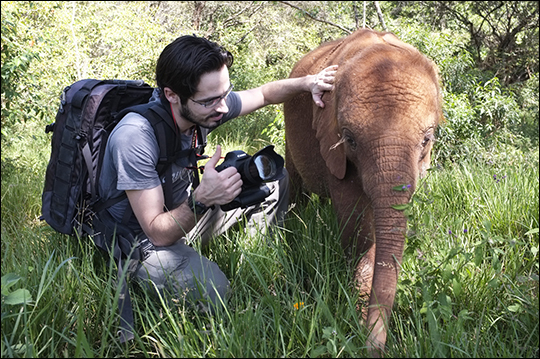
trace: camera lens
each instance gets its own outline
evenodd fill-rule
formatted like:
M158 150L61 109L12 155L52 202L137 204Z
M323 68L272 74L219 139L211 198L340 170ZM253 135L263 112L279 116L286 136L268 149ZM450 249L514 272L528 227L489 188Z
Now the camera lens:
M264 182L272 178L276 173L276 165L275 161L271 158L263 154L255 157L254 160L259 176Z

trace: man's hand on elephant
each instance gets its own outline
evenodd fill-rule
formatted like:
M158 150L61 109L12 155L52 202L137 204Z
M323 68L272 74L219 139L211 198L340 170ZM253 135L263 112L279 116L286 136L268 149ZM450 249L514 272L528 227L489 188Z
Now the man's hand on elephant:
M325 91L329 91L333 90L335 78L335 75L337 71L338 65L333 65L326 68L316 75L315 75L313 83L311 87L311 91L313 99L317 106L324 108L324 103L322 100L322 96Z

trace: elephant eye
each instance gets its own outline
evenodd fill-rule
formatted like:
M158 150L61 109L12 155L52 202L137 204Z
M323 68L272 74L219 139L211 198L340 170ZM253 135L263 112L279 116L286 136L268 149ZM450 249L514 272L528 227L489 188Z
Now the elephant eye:
M349 137L345 140L347 140L347 142L352 149L355 149L356 147L356 142L351 138Z
M429 129L424 135L424 138L421 144L422 147L426 147L429 143L431 141L435 142L434 132L433 134L433 129Z
M352 150L356 150L357 145L355 140L350 131L346 130L345 130L343 134L343 137L345 141L346 141L348 145Z

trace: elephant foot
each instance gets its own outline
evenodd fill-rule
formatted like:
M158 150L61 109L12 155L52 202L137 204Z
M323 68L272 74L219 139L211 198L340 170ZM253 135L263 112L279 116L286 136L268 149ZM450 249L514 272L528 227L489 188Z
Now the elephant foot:
M375 358L379 358L384 357L384 344L374 344L368 339L368 342L366 346L370 357Z
M371 307L371 310L367 325L368 329L370 329L370 333L366 341L366 346L369 352L372 357L380 357L384 355L386 339L387 339L387 328L385 324L384 313L384 309L380 308L375 308Z

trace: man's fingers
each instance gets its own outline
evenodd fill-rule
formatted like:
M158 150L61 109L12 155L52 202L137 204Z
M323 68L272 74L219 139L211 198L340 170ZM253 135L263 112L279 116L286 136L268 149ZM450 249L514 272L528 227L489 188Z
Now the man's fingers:
M324 103L320 94L313 94L312 98L316 105L322 108L324 108Z
M318 107L324 108L324 103L322 100L322 96L325 91L332 91L334 88L335 76L337 72L338 65L331 65L326 68L317 74L314 81L312 89L312 96L313 100Z
M220 159L221 157L221 146L219 145L216 146L216 151L213 156L209 159L205 165L205 168L215 168L215 167Z
M321 72L319 79L323 80L326 83L330 83L328 84L334 83L335 79L335 75L337 72L338 65L333 65L329 67L328 67Z

